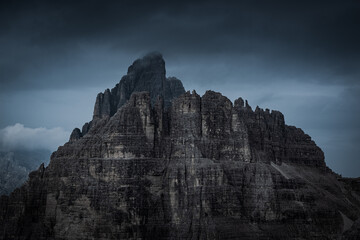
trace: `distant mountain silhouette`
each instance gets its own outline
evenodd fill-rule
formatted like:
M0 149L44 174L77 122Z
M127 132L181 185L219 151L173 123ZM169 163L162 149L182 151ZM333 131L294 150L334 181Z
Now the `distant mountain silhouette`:
M48 164L51 153L49 150L41 149L35 150L18 150L0 151L0 195L6 194L10 194L15 188L19 187L24 184L27 179L30 172L36 170L42 162L43 163Z

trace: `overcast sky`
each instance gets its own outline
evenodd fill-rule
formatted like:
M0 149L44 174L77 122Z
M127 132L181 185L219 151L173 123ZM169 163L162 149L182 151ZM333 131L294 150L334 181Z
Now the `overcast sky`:
M233 100L241 96L248 100L253 109L257 106L279 110L285 115L286 124L303 128L325 152L326 162L334 171L346 176L360 176L360 1L236 1L232 2L216 1L182 1L178 3L141 1L123 1L0 1L0 133L1 141L20 142L23 147L31 135L43 147L43 138L56 133L59 137L53 137L48 147L53 150L56 143L63 144L74 127L80 127L92 118L93 107L97 93L114 86L126 72L129 65L136 59L151 51L161 51L166 62L167 74L181 79L187 91L194 89L201 94L210 89L220 92ZM17 140L21 131L25 131L27 139Z

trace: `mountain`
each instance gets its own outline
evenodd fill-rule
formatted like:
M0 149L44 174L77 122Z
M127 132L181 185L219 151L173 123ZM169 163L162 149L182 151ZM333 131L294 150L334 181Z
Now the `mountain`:
M98 93L94 109L93 120L88 123L85 123L82 129L82 134L78 130L74 130L81 135L85 135L89 129L93 121L96 121L103 118L108 118L114 115L117 111L120 108L129 100L132 93L137 92L145 91L149 92L152 105L156 102L158 96L161 96L164 102L164 106L167 108L171 105L171 100L186 92L180 80L174 77L166 78L165 62L163 59L161 54L157 52L154 52L147 55L143 58L137 60L128 68L128 72L114 88L110 89L106 89L104 93Z
M6 194L10 194L14 189L21 186L27 179L30 172L36 170L41 163L48 164L51 153L49 150L42 149L30 150L4 150L0 151L0 195Z
M233 103L219 92L208 91L201 97L195 92L185 92L180 80L165 77L165 63L160 53L154 53L135 61L129 68L128 72L114 88L98 95L95 103L93 119L81 129L74 129L69 141L52 154L49 166L41 165L38 170L31 173L27 182L8 196L2 196L0 200L0 239L217 239L357 239L360 232L360 179L345 179L334 173L326 166L323 152L301 129L286 125L282 113L257 107L254 111L247 102L240 98Z

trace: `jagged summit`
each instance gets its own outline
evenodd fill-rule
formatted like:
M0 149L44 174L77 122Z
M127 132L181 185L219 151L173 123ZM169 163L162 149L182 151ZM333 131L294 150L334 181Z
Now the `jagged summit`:
M145 55L145 56L140 59L135 60L131 66L129 66L127 74L135 74L143 69L149 69L152 71L158 71L159 74L165 76L166 72L165 67L165 62L161 53L157 52L152 52Z
M146 91L150 93L151 101L153 105L159 96L163 99L165 107L169 107L171 105L171 101L185 92L184 88L181 81L174 77L166 78L165 62L162 56L159 52L153 52L144 56L143 58L135 60L131 66L129 66L127 73L114 88L105 90L104 92L97 95L93 116L93 121L113 116L119 108L125 104L129 100L132 93ZM92 122L84 124L81 135L85 135L90 129Z
M121 80L111 91L108 89L103 93L98 94L95 105L93 119L97 119L107 117L111 117L130 97L133 92L149 91L153 104L158 96L163 98L166 107L170 106L171 100L185 92L184 88L180 80L173 77L168 79L166 77L165 62L161 54L156 52L154 52L144 56L144 57L133 62L133 63L128 69L127 75L123 76Z
M247 102L240 98L233 103L219 92L208 91L202 96L190 91L185 92L179 80L165 77L165 65L161 56L156 54L147 56L134 62L128 72L114 88L98 95L92 122L85 124L82 131L75 129L68 142L53 153L48 167L42 166L30 175L28 182L9 196L0 197L0 239L235 239L350 239L356 239L360 231L360 195L358 181L339 181L339 177L326 167L322 150L301 129L286 125L283 114L258 107L253 111Z

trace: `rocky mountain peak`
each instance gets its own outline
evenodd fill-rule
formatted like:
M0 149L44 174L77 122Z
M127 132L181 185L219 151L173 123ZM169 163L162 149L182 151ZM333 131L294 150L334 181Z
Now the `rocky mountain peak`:
M112 90L108 89L98 95L95 106L93 120L81 129L75 129L67 143L52 154L49 166L40 168L32 173L27 183L10 195L0 198L0 239L228 239L341 239L358 239L360 216L359 181L339 181L339 177L327 168L322 150L301 129L286 125L282 112L256 107L254 112L247 101L240 98L233 103L219 92L207 91L202 97L195 92L185 91L180 81L174 78L166 78L163 60L160 54L151 54L134 62L128 72Z
M81 138L82 136L82 134L79 128L75 128L72 132L69 139L69 142L74 142Z
M97 96L94 108L93 121L96 121L100 119L109 118L114 115L119 108L120 108L129 100L132 93L146 91L150 93L151 103L154 105L159 95L164 101L164 107L166 108L170 106L173 99L184 93L185 91L181 81L174 77L166 78L165 62L161 54L157 52L153 52L146 55L142 58L136 60L128 69L127 75L123 76L119 83L112 89L106 89L103 93L99 93ZM85 132L83 130L82 135L85 135L92 125L90 121L89 123L86 123Z
M150 72L148 71L155 72L160 76L161 76L165 77L166 73L165 66L165 62L161 53L157 52L152 52L147 54L143 57L143 58L135 60L131 66L129 66L127 74L135 74L135 75L142 72Z

